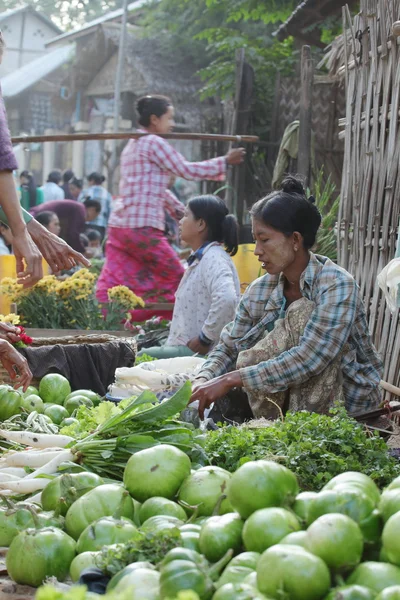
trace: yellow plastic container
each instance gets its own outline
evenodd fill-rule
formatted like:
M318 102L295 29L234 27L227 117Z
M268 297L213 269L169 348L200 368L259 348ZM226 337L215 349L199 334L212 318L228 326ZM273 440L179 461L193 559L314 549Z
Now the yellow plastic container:
M14 255L0 255L0 280L6 277L16 278L16 260ZM10 313L11 309L11 304L10 299L0 294L0 313L5 315ZM49 274L49 267L47 263L43 260L42 262L44 275Z
M241 291L244 292L248 285L263 274L260 263L254 254L255 244L243 244L238 246L238 251L236 255L232 257L234 263L237 270L241 286Z

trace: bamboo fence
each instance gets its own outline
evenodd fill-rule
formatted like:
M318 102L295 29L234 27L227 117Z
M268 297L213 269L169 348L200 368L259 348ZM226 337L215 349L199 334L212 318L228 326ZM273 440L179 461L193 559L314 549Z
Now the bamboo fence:
M399 311L392 315L388 309L376 282L377 273L395 256L400 209L400 175L399 170L400 148L399 121L400 87L400 39L392 33L397 30L393 25L400 17L400 0L361 0L359 13L352 21L348 8L343 7L343 23L344 35L342 39L344 64L338 71L344 76L346 92L346 118L339 121L344 130L339 134L344 139L345 145L338 230L338 247L339 263L354 275L360 286L365 303L371 332L376 346L385 362L384 379L396 385L400 385L400 336Z

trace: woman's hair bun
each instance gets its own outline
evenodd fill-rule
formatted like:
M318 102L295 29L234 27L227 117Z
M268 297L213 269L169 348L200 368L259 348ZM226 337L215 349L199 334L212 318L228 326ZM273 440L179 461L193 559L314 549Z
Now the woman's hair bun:
M146 106L150 105L151 97L152 96L144 96L137 101L136 108L138 113L142 115L146 108Z
M147 128L150 124L150 119L152 115L160 117L166 113L172 104L170 99L168 97L160 95L147 95L139 98L136 104L136 109L139 116L139 124Z
M286 193L295 193L305 195L305 191L304 186L302 180L298 177L291 175L287 175L283 180L281 186L281 190Z

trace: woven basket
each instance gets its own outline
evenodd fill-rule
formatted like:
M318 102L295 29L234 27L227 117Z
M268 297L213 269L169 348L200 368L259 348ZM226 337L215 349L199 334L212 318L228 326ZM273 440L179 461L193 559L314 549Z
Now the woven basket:
M105 343L115 341L126 342L131 345L133 354L135 355L137 351L137 345L134 337L123 337L99 332L98 334L88 334L69 335L58 337L41 337L33 338L32 347L47 346L61 344L61 345L84 344L94 344ZM8 373L0 362L0 384L5 384L12 385L16 382L12 381ZM33 378L31 385L37 387L41 380L37 378Z

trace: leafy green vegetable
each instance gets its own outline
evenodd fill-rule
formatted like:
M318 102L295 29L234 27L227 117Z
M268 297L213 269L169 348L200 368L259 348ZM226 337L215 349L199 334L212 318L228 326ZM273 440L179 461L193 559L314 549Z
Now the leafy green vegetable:
M38 589L34 600L93 600L94 594L87 591L87 587L83 585L77 586L73 586L69 589L65 590L56 588L51 584L46 584ZM132 594L129 588L125 591L115 592L110 592L100 597L106 600L131 600ZM186 600L195 600L194 598Z
M388 485L400 472L400 463L389 455L386 443L376 433L372 434L348 415L343 406L332 410L329 416L306 412L288 413L284 421L276 421L270 427L253 428L246 426L238 427L228 426L207 435L205 449L212 464L234 471L242 464L250 460L265 459L278 460L297 474L302 490L319 491L333 476L346 471L359 471L368 475L381 487Z
M157 359L151 356L146 354L142 354L141 356L137 356L135 360L135 366L136 366L141 363L145 362L149 362L157 360Z
M122 407L111 402L105 401L100 403L97 407L90 408L85 405L79 407L75 416L79 423L75 423L65 427L60 430L60 434L67 435L76 439L81 439L92 433L101 425L102 425L112 417L122 412Z
M141 533L141 537L139 537L132 542L125 544L116 544L112 546L104 547L100 554L96 559L97 566L105 573L109 575L113 575L119 572L126 566L132 563L142 561L147 561L153 564L159 563L165 556L168 551L180 545L181 541L181 535L177 528L153 532Z
M86 586L74 586L67 590L62 590L55 587L51 584L46 584L38 589L34 600L93 600L94 596L93 593L88 593ZM132 591L128 586L127 590L109 592L101 596L102 599L107 600L131 600L132 596ZM184 590L179 592L175 598L171 598L170 600L200 600L199 596L194 592L190 590Z
M187 381L178 392L160 404L155 395L149 391L145 391L138 397L131 398L116 408L112 403L102 403L95 409L88 410L84 407L80 407L77 414L79 425L73 425L65 429L71 437L78 440L73 450L78 453L79 461L86 469L104 477L122 480L124 470L127 462L131 455L141 450L160 444L172 444L187 454L194 464L205 465L208 461L197 432L191 424L173 420L186 406L191 396L191 384Z
M178 413L185 409L190 399L191 391L191 385L190 381L186 381L184 385L171 397L165 400L152 408L152 409L142 412L134 417L138 421L147 423L157 421L163 421L174 416Z

